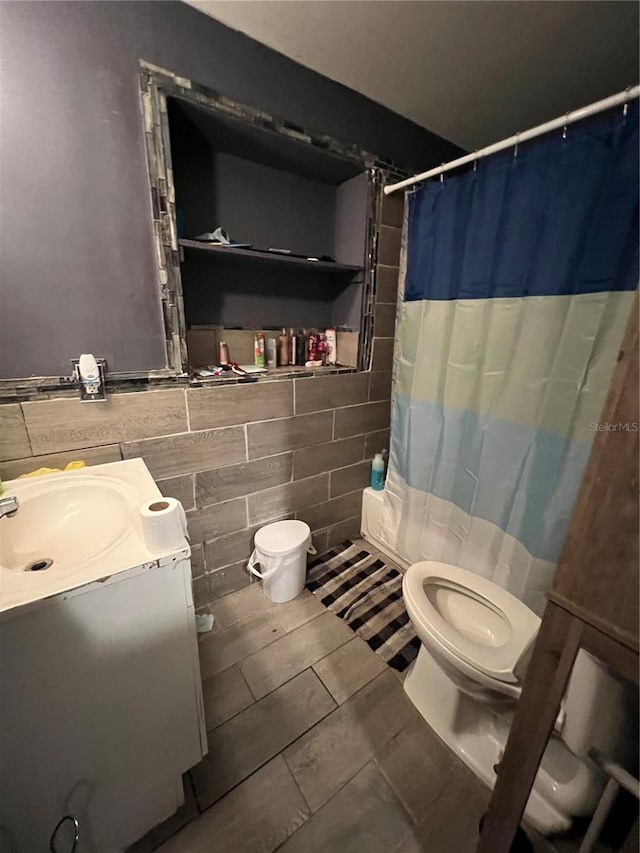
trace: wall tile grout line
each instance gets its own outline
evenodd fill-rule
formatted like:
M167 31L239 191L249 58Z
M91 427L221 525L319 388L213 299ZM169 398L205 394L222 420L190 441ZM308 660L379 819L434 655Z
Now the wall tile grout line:
M204 814L209 809L215 806L223 799L241 785L243 784L268 763L278 756L281 756L285 762L288 771L299 789L299 786L287 762L284 753L286 748L294 744L302 737L310 731L317 725L327 718L330 714L335 712L339 706L333 700L336 707L332 708L311 726L299 735L288 742L286 747L273 755L269 758L264 760L260 765L253 770L245 777L231 787L223 794L208 805L204 809L200 810L199 802L198 806L200 814ZM310 818L313 814L313 811L302 791L300 791L305 802L309 808L310 812ZM265 697L261 697L261 699L256 701L251 705L247 707L251 708ZM282 685L283 686L297 676L294 676ZM306 669L313 671L310 666ZM330 692L327 691L328 695L332 698ZM303 673L299 673L296 675L300 675ZM215 732L215 729L211 730ZM240 714L243 713L241 710ZM322 683L319 678L320 683ZM196 799L197 801L197 794Z
M21 402L19 406L21 417L30 451L32 456L34 455L32 440L29 428L27 423L23 405ZM40 455L46 455L45 453Z

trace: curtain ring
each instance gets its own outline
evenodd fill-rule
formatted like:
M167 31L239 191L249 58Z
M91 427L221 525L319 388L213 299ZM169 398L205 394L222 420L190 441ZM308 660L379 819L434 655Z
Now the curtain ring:
M473 162L473 171L474 173L477 171L477 167L478 161L477 157L476 157ZM479 149L475 149L473 154L477 154L478 150Z
M567 129L569 117L570 115L570 111L565 112L565 122L566 122L563 128L562 137L563 140L566 140L567 136Z
M515 143L513 159L515 160L517 158L518 154L519 144L520 132L517 132L516 135L516 143Z
M623 106L623 117L626 117L628 112L628 101L625 101L624 105ZM629 94L631 87L632 86L628 85L625 88L625 93Z
M444 172L440 172L440 183L443 184L444 180ZM444 160L441 164L441 166L442 168L445 164Z

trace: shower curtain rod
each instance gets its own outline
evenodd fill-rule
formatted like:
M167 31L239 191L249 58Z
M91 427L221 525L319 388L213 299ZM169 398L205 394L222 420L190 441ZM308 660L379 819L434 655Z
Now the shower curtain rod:
M574 111L567 112L564 116L554 119L476 151L404 180L384 186L384 194L387 195L425 180L490 155L509 148L553 130L564 127L605 110L622 104L640 96L640 85L636 85L616 94Z

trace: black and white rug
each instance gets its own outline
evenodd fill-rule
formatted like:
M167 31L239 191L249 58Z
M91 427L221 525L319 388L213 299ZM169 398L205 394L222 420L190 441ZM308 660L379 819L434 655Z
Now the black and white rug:
M346 622L390 666L400 672L404 672L417 655L420 644L406 611L402 594L402 574L398 570L349 541L313 559L309 564L307 587L320 598L322 604Z

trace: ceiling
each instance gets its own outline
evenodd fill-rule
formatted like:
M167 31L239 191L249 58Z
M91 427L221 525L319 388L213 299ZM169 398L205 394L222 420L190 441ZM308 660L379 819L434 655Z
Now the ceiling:
M470 151L611 94L638 81L638 4L629 0L493 0L417 0L209 0L187 0L193 6L295 60L359 92Z

